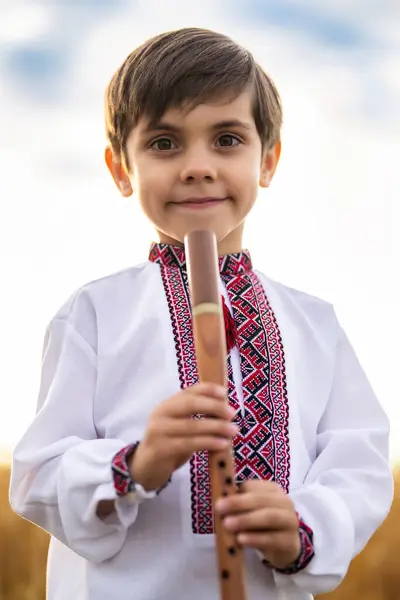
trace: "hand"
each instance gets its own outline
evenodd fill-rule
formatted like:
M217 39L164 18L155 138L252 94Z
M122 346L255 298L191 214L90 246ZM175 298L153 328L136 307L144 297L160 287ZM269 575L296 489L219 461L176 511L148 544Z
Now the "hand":
M223 387L212 384L201 383L180 392L157 407L150 416L146 432L135 453L129 466L133 480L140 484L147 490L153 490L158 489L166 483L173 472L187 462L194 452L203 450L214 451L219 451L228 447L237 432L237 427L231 421L235 413L225 401L226 397L226 391ZM192 418L194 414L208 415L200 420Z
M301 545L299 533L299 521L293 504L290 498L277 483L260 480L250 480L240 485L240 493L221 499L217 504L217 510L223 517L224 526L231 532L236 533L238 542L241 546L254 548L260 551L268 562L275 568L284 569L288 567L299 557L301 550Z

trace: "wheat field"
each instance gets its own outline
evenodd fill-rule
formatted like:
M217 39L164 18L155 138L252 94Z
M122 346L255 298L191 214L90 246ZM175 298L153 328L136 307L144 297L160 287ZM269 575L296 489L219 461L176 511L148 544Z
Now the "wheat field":
M48 540L48 536L38 528L24 521L12 512L8 504L9 466L0 466L0 556L1 560L0 581L0 600L45 600L45 569ZM385 522L373 537L364 551L354 560L344 581L335 592L323 596L319 596L319 600L400 600L400 470L395 472L395 498L390 514Z

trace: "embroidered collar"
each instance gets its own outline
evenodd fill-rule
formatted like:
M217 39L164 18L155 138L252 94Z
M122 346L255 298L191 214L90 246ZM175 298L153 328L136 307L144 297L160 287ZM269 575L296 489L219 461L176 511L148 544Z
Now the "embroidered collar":
M161 243L152 243L149 255L149 261L165 266L174 267L186 269L186 260L184 246L177 246ZM248 250L244 250L240 252L229 254L219 257L219 268L221 274L234 275L251 271L253 267L251 257Z

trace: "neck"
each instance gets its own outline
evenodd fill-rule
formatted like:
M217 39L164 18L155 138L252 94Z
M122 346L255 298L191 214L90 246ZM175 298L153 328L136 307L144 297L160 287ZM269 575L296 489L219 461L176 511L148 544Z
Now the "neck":
M244 224L241 224L237 229L231 232L223 238L221 239L217 237L217 248L219 256L223 256L242 252L243 248L243 228ZM183 240L179 240L169 236L161 231L157 230L158 237L160 243L180 247L184 247Z

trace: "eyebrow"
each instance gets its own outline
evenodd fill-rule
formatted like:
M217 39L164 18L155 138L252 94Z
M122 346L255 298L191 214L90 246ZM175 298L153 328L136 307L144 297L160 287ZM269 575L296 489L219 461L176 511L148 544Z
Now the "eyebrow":
M239 128L244 129L249 131L253 129L253 127L250 123L246 122L236 119L228 119L230 120L225 120L214 123L211 127L212 130L215 130L231 128ZM145 128L145 133L151 133L159 131L163 131L178 132L182 130L182 128L167 122L160 122L155 123L151 123Z

